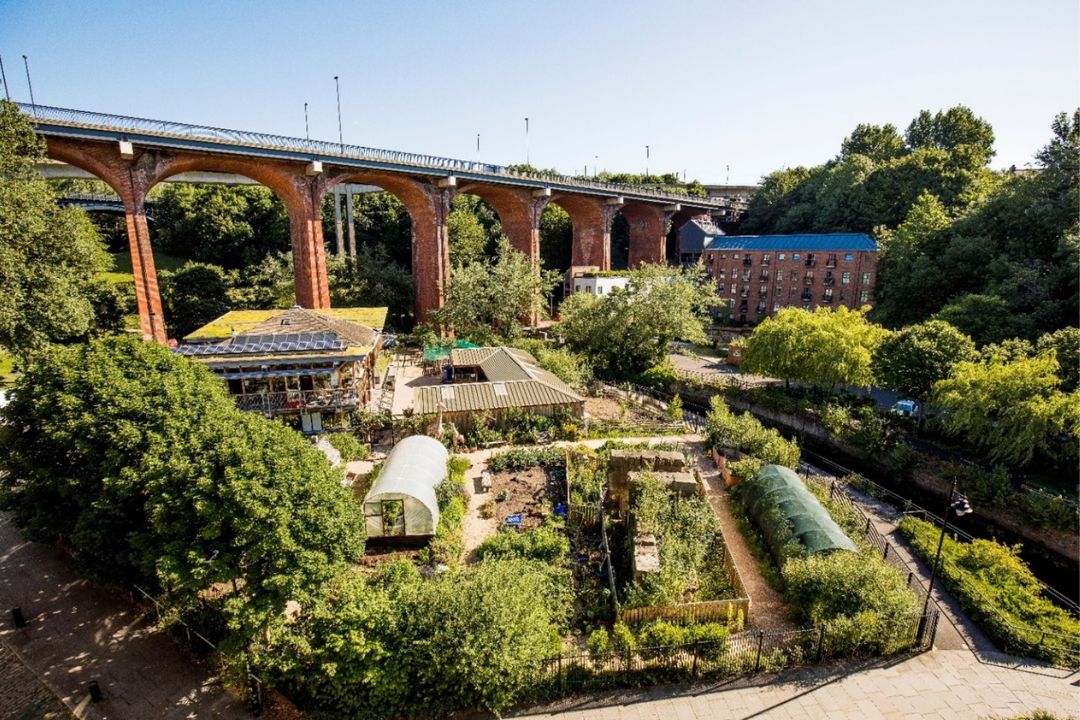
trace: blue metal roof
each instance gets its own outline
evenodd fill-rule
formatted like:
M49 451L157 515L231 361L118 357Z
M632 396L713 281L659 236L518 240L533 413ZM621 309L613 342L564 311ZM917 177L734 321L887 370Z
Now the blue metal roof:
M780 250L803 251L863 251L876 252L878 248L877 243L866 233L825 233L815 234L716 236L710 237L706 243L706 250L776 251Z

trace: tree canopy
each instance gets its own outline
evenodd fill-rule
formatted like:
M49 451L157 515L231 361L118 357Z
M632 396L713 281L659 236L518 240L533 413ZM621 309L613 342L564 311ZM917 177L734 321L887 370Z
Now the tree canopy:
M873 353L873 371L878 383L886 388L920 400L920 416L925 414L925 406L936 382L948 378L957 363L974 360L976 356L975 345L970 338L949 324L939 320L931 320L924 323L908 326L887 335Z
M1080 201L1080 111L1055 117L1050 142L1036 154L1041 170L993 172L986 166L993 156L993 129L963 105L936 112L924 111L912 120L902 139L894 127L861 124L842 142L840 155L822 165L781 170L764 177L761 190L752 198L741 232L776 233L858 231L874 233L881 245L872 317L891 328L922 321L938 314L983 344L1018 335L1031 339L1074 323L1080 312L1080 240L1077 209Z
M1011 360L997 353L983 362L958 362L950 377L934 384L933 402L942 409L941 423L947 432L961 436L985 450L991 460L1017 465L1027 464L1038 452L1055 459L1070 458L1075 460L1080 433L1080 394L1062 392L1058 361L1053 351L1030 357L1017 357Z
M38 349L48 343L84 337L93 327L95 315L94 299L100 294L95 285L95 276L109 268L108 258L94 226L83 211L74 208L60 209L48 184L37 175L33 162L44 156L44 146L34 133L30 120L12 102L0 100L0 269L0 346L20 354Z
M520 336L525 325L534 316L545 316L550 292L560 281L557 273L539 270L526 256L510 247L509 242L503 239L499 244L496 258L481 260L456 268L451 275L444 306L431 314L431 323L453 327L458 334L478 342L487 342L496 339L511 340Z
M35 358L17 382L12 402L3 410L4 425L0 440L0 505L12 511L15 523L29 539L45 542L63 540L85 572L98 581L126 587L135 582L167 594L171 603L182 608L208 587L221 588L224 612L239 641L281 614L288 599L303 599L363 550L363 522L356 505L323 455L297 433L276 422L237 410L218 379L199 365L160 346L129 337L111 337L76 346L57 347Z
M573 349L585 355L598 374L610 378L632 378L663 360L672 341L678 339L699 342L706 341L704 330L708 309L719 304L715 283L709 279L701 267L681 269L646 264L628 273L629 280L625 289L615 289L607 296L598 296L587 293L576 293L561 304L559 331Z
M884 336L884 330L866 319L865 311L854 311L844 308L820 307L811 312L796 308L784 308L758 325L744 343L742 368L746 371L810 385L832 387L839 385L869 386L873 380L871 360L873 352Z

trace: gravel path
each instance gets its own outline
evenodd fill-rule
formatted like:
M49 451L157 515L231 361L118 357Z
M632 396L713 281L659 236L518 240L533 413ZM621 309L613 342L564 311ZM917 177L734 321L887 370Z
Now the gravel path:
M751 599L751 608L748 620L749 625L764 629L790 629L794 627L787 618L788 608L781 594L770 586L760 571L760 567L738 527L738 520L732 511L723 479L710 458L703 453L703 445L694 448L700 472L709 501L720 522L726 544L734 559L747 592Z

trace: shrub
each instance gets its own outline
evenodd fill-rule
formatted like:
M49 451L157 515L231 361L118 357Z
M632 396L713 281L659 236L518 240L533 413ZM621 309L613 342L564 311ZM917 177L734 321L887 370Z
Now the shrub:
M841 648L846 652L863 649L886 653L900 649L910 638L910 630L920 609L915 595L908 589L905 576L897 569L882 560L875 548L862 553L837 551L790 559L782 567L786 587L784 595L803 620L816 625L828 622L832 647Z
M977 539L969 543L945 537L939 573L943 583L972 617L1003 650L1064 665L1075 664L1079 658L1077 648L1080 643L1080 621L1047 599L1038 580L1019 556L1020 546L1008 546L989 540ZM934 525L909 516L899 522L899 529L919 556L928 562L934 557L941 530Z
M369 448L358 440L355 436L347 432L338 432L336 433L331 433L328 438L329 444L340 453L342 461L347 462L366 459L370 453Z
M559 650L558 634L570 611L567 574L539 563L519 560L496 560L451 570L432 580L423 580L418 573L398 567L369 579L358 573L347 573L303 610L302 622L275 625L264 640L260 635L252 649L259 666L274 683L295 689L295 696L315 712L337 717L374 718L405 716L444 716L460 708L478 706L499 714L535 682L544 660Z
M740 415L733 414L720 397L715 396L710 399L710 409L706 418L707 433L710 444L716 447L729 447L737 449L759 459L765 463L782 465L794 469L798 467L800 451L797 442L787 440L775 430L766 428L748 412Z
M612 645L610 636L606 629L599 628L592 631L589 636L586 644L591 658L595 661L602 661L610 655Z
M638 378L638 383L648 388L662 389L667 388L675 384L678 379L678 375L672 363L667 358L661 363L649 368L640 374Z
M419 553L420 562L452 565L458 563L464 551L464 543L462 535L462 525L468 502L468 497L464 487L464 474L470 465L468 459L458 456L452 456L447 460L448 476L435 489L440 515L435 535L426 548Z
M557 447L546 447L542 448L514 448L492 456L488 460L488 468L497 472L507 470L518 470L533 466L552 467L557 467L565 464L564 450Z
M506 529L487 539L474 551L477 559L483 560L493 558L516 558L536 560L551 564L559 563L567 557L570 550L568 541L561 529L548 525L544 525L521 532L510 529Z

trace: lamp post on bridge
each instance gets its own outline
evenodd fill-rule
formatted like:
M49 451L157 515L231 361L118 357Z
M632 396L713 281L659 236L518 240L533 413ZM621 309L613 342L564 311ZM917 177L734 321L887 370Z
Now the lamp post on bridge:
M526 164L529 165L531 164L530 158L529 137L529 117L524 117L525 127L526 153Z
M338 122L339 126L339 144L341 153L344 154L344 149L342 125L340 99L340 95L339 76L334 76L336 90Z
M28 63L28 59L27 55L22 55L24 62L24 66L26 74L32 109L34 115L36 118L36 102L35 102L31 79Z
M958 478L954 476L950 489L946 506L942 519L942 527L923 606L917 634L918 640L922 641L927 621L927 614L940 562L943 545L948 526L950 509L958 518L973 512L972 508L966 497L962 495L954 500L955 492Z
M306 101L304 104L305 130L305 135L306 139L310 140L309 124L308 113L308 104Z
M3 83L5 92L6 99L10 101L10 93L9 86L6 79L6 74L3 67L2 57L0 57L0 80Z
M648 182L649 174L650 145L645 145L646 153L646 160L645 177L645 181Z
M594 179L598 178L599 168L598 164L599 160L599 156L594 154Z

